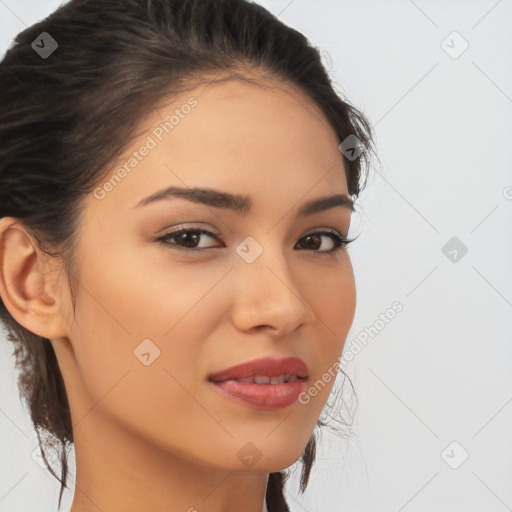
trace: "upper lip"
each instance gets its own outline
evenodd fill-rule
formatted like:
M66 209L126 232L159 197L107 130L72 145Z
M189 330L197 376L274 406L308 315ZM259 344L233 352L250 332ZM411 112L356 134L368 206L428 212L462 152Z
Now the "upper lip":
M302 360L296 357L290 357L279 359L265 357L240 364L210 375L209 380L217 382L222 381L260 376L276 377L283 375L294 375L301 378L308 377L308 368Z

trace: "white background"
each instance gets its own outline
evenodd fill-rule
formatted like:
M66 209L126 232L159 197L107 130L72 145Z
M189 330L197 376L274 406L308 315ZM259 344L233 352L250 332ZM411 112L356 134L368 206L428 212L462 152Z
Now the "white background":
M357 312L344 350L398 300L404 310L367 342L346 369L356 387L358 405L350 439L323 431L321 448L305 496L298 495L295 476L285 491L293 512L504 512L512 509L512 204L512 139L512 4L506 1L363 0L261 0L281 20L304 33L321 50L337 88L367 115L374 127L381 164L371 170L371 179L362 195L350 235L363 234L349 248L357 284ZM23 512L56 510L59 483L30 458L37 443L28 415L19 402L10 348L4 341L0 345L0 512ZM56 0L0 0L0 50L5 51L16 33L50 13L61 3ZM469 249L454 263L441 250L455 236ZM73 492L67 490L61 510L67 511ZM463 47L463 38L469 45L466 51L452 59ZM469 457L459 466L465 450Z

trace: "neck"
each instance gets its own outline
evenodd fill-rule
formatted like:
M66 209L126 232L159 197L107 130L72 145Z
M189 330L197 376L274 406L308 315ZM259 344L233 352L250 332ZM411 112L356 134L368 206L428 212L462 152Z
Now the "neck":
M75 426L76 480L74 498L70 512L92 512L118 510L125 512L139 512L146 509L155 512L240 512L267 512L265 500L268 473L251 471L232 471L206 466L199 461L195 462L170 453L151 444L147 440L125 430L97 415L93 410Z

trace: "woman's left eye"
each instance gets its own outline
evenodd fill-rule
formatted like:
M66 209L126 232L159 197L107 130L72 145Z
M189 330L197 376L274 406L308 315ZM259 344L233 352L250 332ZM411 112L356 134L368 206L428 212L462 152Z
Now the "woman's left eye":
M184 252L198 252L204 249L212 249L216 246L199 247L197 243L203 234L204 235L218 241L218 235L206 230L195 228L182 228L166 234L156 239L156 241ZM355 239L347 239L335 230L318 231L311 232L303 236L300 240L305 240L307 244L302 244L315 252L324 253L333 253L345 247ZM318 250L317 246L322 246L322 238L330 240L332 247L327 250ZM185 244L185 247L178 245L181 243Z

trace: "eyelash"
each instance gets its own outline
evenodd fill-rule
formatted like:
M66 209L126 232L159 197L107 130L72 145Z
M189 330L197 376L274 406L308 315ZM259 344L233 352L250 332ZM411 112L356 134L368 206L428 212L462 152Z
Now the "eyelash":
M198 248L183 248L174 243L167 241L184 233L205 234L218 241L217 235L209 231L198 228L181 228L175 231L167 233L156 239L156 241L166 246L173 245L176 250L187 253L203 251L209 249L213 249L216 247ZM334 248L327 251L312 251L321 254L333 254L348 246L356 238L348 239L342 236L336 230L321 230L309 233L308 233L301 238L301 240L311 235L326 235L331 237L335 244Z

